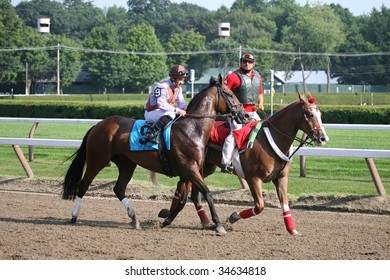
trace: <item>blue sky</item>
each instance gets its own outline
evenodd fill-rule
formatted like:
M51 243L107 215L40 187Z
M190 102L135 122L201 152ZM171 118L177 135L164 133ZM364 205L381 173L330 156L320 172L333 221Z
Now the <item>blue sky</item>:
M390 8L390 0L313 0L295 0L297 4L304 5L307 3L317 3L317 2L329 4L332 3L339 3L342 7L347 8L355 15L369 14L374 7L380 9L383 4L388 8ZM195 4L206 8L209 10L215 10L223 5L230 8L234 1L235 0L187 0L183 1L179 0L169 0L173 3L178 3L185 2ZM92 0L93 4L101 8L107 7L115 5L120 6L127 7L127 0ZM15 5L24 0L12 0L12 4Z

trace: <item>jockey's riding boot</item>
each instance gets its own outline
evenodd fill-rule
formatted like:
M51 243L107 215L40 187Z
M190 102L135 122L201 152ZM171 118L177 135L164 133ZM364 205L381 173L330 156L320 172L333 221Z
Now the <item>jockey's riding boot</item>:
M234 169L232 163L228 163L230 164L222 164L221 172L231 174L233 174Z
M158 142L157 138L160 127L157 126L156 123L153 123L148 129L148 130L143 136L148 140L155 143L159 143Z
M166 115L165 115L161 117L160 118L160 119L150 126L148 130L143 136L148 140L155 143L158 143L158 137L159 131L169 123L172 119L170 116Z

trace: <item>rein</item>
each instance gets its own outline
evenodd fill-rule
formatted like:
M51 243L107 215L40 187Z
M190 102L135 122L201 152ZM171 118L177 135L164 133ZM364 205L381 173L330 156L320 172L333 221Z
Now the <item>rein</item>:
M232 113L227 113L223 114L210 115L196 114L186 114L185 117L196 118L208 118L225 117L232 116ZM229 106L228 106L232 112L232 110L230 107L233 105L229 104L229 103L225 96L223 96L223 91L221 86L219 85L217 85L218 101L218 105L220 102L221 95L225 102L225 103L231 105Z
M223 117L228 116L232 116L232 114L231 113L227 113L225 114L209 115L192 114L186 114L185 117L196 118L215 118L220 116Z

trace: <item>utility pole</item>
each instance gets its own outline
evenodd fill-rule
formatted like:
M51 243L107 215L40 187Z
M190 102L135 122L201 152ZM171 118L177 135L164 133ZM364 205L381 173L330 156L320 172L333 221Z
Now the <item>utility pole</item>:
M270 82L271 80L270 87L271 85L270 94L270 101L271 111L271 115L273 115L273 99L275 91L274 88L274 70L270 70Z
M29 82L28 67L28 62L26 62L26 72L25 77L26 75L25 80L26 78L25 85L25 94L28 95L29 95Z
M60 95L61 94L60 85L60 44L58 44L57 47L57 95Z

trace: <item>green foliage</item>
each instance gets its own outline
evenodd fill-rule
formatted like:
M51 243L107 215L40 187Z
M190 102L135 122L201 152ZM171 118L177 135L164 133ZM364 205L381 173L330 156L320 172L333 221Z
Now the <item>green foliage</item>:
M139 55L135 53L128 56L129 65L129 69L131 69L131 75L128 76L127 84L132 88L142 91L155 81L159 81L163 78L168 76L166 62L166 56L163 48L155 33L154 27L146 24L140 24L128 30L128 32L125 41L125 50L132 52L141 52L160 53L162 54L147 56Z
M8 48L8 49L17 47L21 44L22 40L22 27L23 23L17 15L13 7L8 1L4 0L0 0L0 47L3 48ZM10 52L0 52L0 83L13 84L17 83L17 73L23 66L19 64L20 58L20 53Z
M131 70L128 61L122 58L127 58L127 55L119 56L113 56L111 53L95 52L84 53L84 69L89 73L88 80L97 85L103 88L111 88L125 85ZM102 50L120 50L121 47L119 41L117 32L113 25L109 24L99 27L95 27L84 42L84 46L91 49L96 48Z
M155 82L165 76L167 66L165 57L148 54L141 58L136 52L146 51L147 53L166 52L173 48L177 52L203 50L199 45L198 36L204 36L206 50L222 50L220 54L170 57L168 63L184 60L200 74L209 64L223 68L229 65L236 65L238 48L270 51L274 50L329 53L337 52L354 53L370 52L387 53L390 47L388 29L389 9L383 6L379 11L375 9L366 16L354 16L340 5L330 4L320 4L300 6L293 0L236 0L230 9L222 5L217 11L211 11L193 4L185 3L178 4L165 0L128 0L128 12L125 8L110 7L107 11L94 7L90 1L80 0L67 0L63 3L51 0L40 0L22 1L14 9L7 1L2 0L0 14L0 47L5 48L26 47L27 41L30 47L41 46L41 42L36 41L38 35L24 29L28 26L35 29L37 17L49 17L51 21L51 33L73 39L82 45L92 30L109 24L115 28L119 45L118 50L129 50L135 52L128 59L121 54L110 54L116 57L113 62L107 57L107 69L99 69L100 76L105 77L102 72L113 73L114 79L107 78L98 85L102 87L111 88L116 86L136 89L140 91L149 86L150 81ZM269 68L288 71L292 69L323 70L329 66L331 74L343 83L389 85L389 55L377 55L353 57L329 57L325 56L264 54L261 72L268 73ZM26 59L19 50L12 52L0 52L0 82L8 85L22 82ZM34 50L28 59L35 65L30 75L34 79L43 76L45 63L47 75L53 79L53 61L47 63L43 53ZM142 44L130 42L127 31L137 28L141 23L154 28L154 32L146 32L140 40ZM217 26L219 22L231 22L231 38L222 45L218 40ZM93 41L88 48L99 49L99 40ZM168 43L172 38L176 39L174 48L168 47ZM67 65L61 65L61 71L66 71ZM145 69L158 73L146 74ZM196 37L186 37L193 31ZM177 40L192 41L180 44ZM108 50L116 50L114 46L108 46ZM68 74L64 74L66 84ZM164 46L155 48L158 44Z
M303 52L330 53L334 51L336 47L345 41L344 28L343 24L339 18L330 7L317 4L313 7L305 6L304 8L297 10L289 16L288 25L284 26L282 31L283 37L283 41L286 43L290 43L294 46L295 50L299 50ZM319 58L314 56L304 57L304 64L313 65L308 69L321 69L321 66L325 65L324 57Z
M144 111L143 107L149 95L144 94L134 94L124 95L120 94L110 95L86 95L27 97L18 97L11 99L6 99L0 100L0 117L33 117L56 118L103 118L112 115L121 115L139 119L144 118ZM378 106L368 106L336 105L345 103L351 96L347 94L324 94L316 96L318 105L322 113L322 118L325 123L341 123L372 124L390 124L390 108L388 105ZM292 94L288 95L279 94L275 96L275 101L284 97L284 104L274 104L274 112L297 100L297 96ZM383 104L390 104L385 102L389 96L388 94L382 94L375 97L376 102ZM269 100L266 96L265 101L265 110L268 115L270 113Z
M168 57L168 65L172 65L179 64L183 65L189 69L197 69L197 77L202 77L204 72L208 70L210 66L210 57L205 55L194 55L189 52L196 51L206 51L206 38L193 30L189 30L180 33L172 34L167 44L166 49L169 52L188 52L188 54L183 55L179 55Z
M40 79L51 79L55 74L55 68L48 71L50 60L48 52L44 50L37 50L33 51L26 51L20 53L20 60L24 65L28 65L29 79L30 84L32 79L34 81ZM30 27L26 27L26 28L22 30L24 40L22 45L27 48L30 47L44 47L47 42L47 38L46 38L40 34L34 29ZM25 80L25 71L19 71L18 74L18 80L21 81Z
M126 33L128 29L131 25L133 21L131 18L126 15L127 11L126 8L113 5L115 6L108 7L106 17L106 24L108 24L113 25L117 32L117 34L126 34ZM123 36L117 36L119 37L119 41L123 44ZM94 47L97 48L97 46Z
M61 48L61 45L68 47L72 47L76 48L81 46L77 42L71 39L64 36L50 36L47 43L51 46L57 46L60 50L60 78L61 84L64 88L69 85L75 81L78 74L81 68L80 53L71 49L65 48ZM57 49L54 51L50 52L49 56L51 57L52 69L56 69L57 65L56 66L57 54ZM54 75L54 73L50 73L52 74L51 79Z
M66 26L68 31L65 35L70 38L75 39L83 40L91 31L95 27L103 25L105 22L105 18L103 10L94 6L93 6L92 2L83 2L83 0L65 0L63 5L66 8L65 13Z
M37 25L37 19L42 18L50 18L51 25L50 28L52 34L59 35L68 35L70 31L69 23L66 17L66 10L63 5L63 4L58 1L44 0L34 0L30 1L23 1L18 4L15 8L20 18L24 21L25 25L35 29Z

